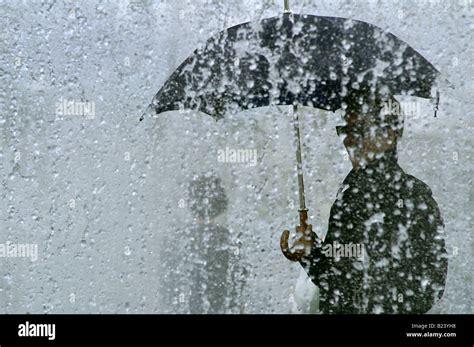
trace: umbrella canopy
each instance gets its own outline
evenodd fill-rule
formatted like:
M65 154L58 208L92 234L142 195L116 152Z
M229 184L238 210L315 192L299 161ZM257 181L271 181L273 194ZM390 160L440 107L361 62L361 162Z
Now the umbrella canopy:
M220 120L225 113L271 105L287 105L296 104L334 111L341 108L342 101L348 90L358 89L364 86L372 86L391 95L405 94L425 98L432 98L432 88L439 73L429 61L397 37L373 25L360 21L350 19L287 13L260 21L244 23L225 30L212 37L181 64L157 93L148 109L148 114L154 115L167 111L182 109L198 110Z

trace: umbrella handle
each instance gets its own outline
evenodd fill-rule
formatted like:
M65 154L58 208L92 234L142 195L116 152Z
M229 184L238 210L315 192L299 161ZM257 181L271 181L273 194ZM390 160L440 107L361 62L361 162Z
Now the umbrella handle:
M306 246L308 245L310 250L313 240L312 225L307 223L307 209L302 209L304 210L299 210L299 214L300 224L295 228L297 233L304 234L298 241ZM307 247L303 249L297 250L293 252L291 251L288 243L289 235L290 234L289 230L284 230L281 236L280 241L280 247L283 254L288 260L296 262L302 260L303 257L308 255L307 252Z
M308 210L306 209L300 209L299 212L300 226L306 229L307 225L308 226L307 222L308 218Z

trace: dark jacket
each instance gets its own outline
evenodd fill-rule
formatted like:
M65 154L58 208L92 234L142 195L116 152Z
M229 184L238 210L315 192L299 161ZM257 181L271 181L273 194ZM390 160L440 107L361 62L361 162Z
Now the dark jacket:
M366 167L356 171L352 170L346 178L331 209L327 235L323 243L317 243L309 256L301 262L314 283L320 288L320 310L324 313L426 313L443 293L447 274L447 256L445 248L443 222L437 205L428 186L416 178L405 173L397 163L396 158L375 161ZM334 241L340 245L335 249L348 248L358 244L362 246L364 259L356 258L354 252L339 253L339 257L334 253L329 254L329 245L334 246Z

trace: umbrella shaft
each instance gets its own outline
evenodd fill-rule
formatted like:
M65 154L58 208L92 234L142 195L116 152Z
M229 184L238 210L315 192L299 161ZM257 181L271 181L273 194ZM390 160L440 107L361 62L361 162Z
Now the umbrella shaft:
M299 118L296 105L293 106L294 122L294 126L296 141L297 148L296 152L297 166L298 184L299 192L299 200L300 210L306 210L305 199L304 185L303 172L302 158L301 149L300 130L299 123Z

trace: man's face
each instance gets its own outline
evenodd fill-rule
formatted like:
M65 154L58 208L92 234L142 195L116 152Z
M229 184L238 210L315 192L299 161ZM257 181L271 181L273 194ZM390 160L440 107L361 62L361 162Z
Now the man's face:
M378 112L378 110L368 110L364 112L362 109L352 110L347 109L344 117L345 125L337 128L338 135L343 137L343 143L347 151L352 164L355 169L365 165L369 162L375 159L378 155L395 146L396 137L394 132L390 129L383 128L372 123L370 119L374 119L374 112Z

